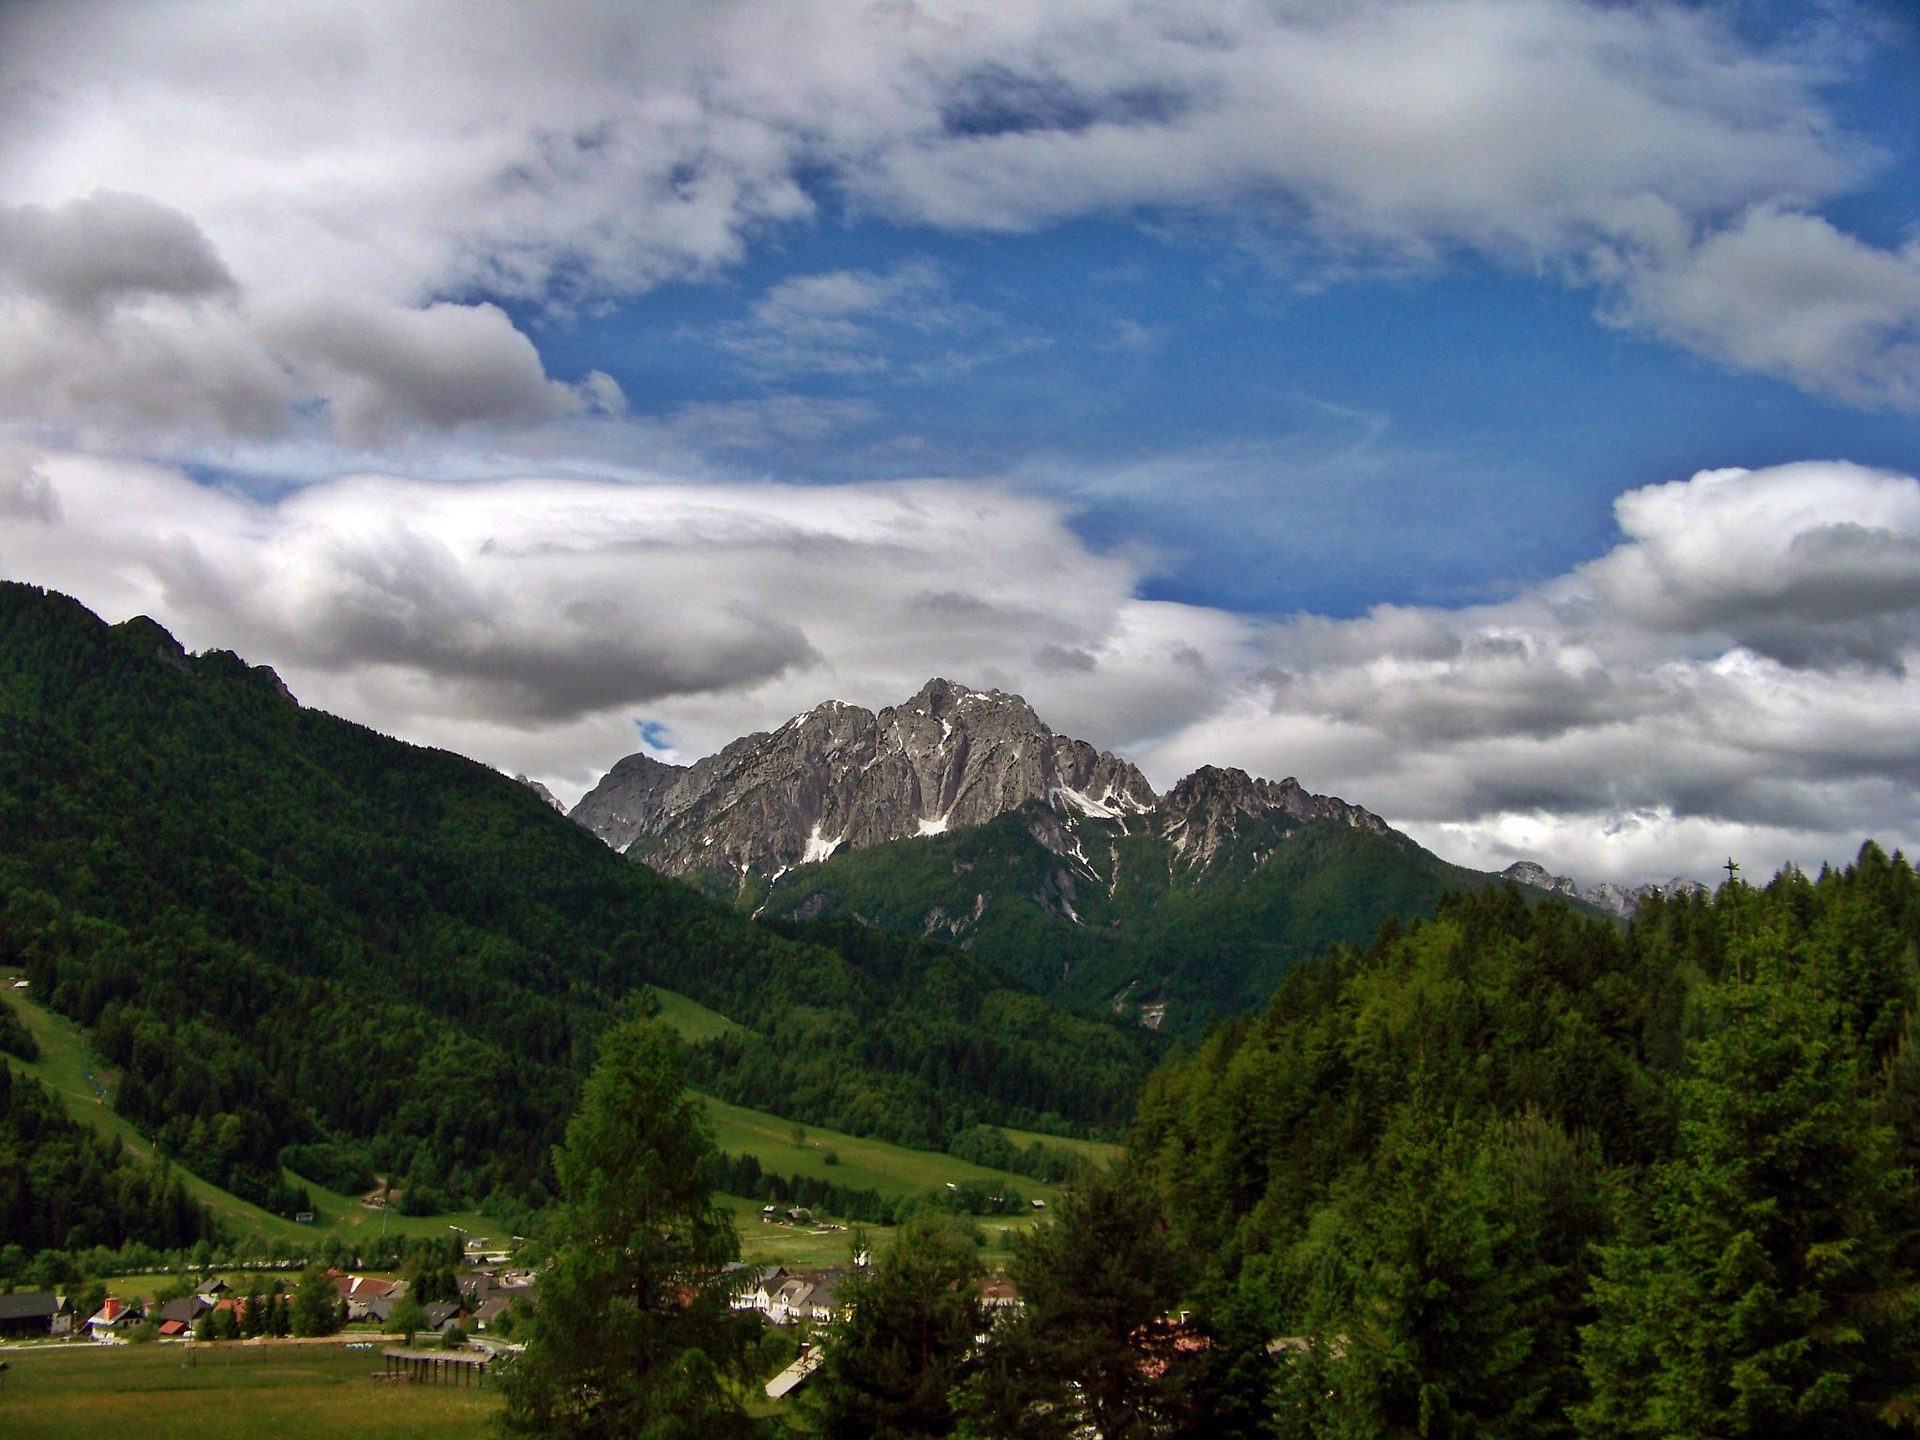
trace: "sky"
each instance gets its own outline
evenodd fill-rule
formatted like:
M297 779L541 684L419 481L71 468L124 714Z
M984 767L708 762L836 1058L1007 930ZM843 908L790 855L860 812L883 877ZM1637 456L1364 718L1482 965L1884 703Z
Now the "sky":
M1233 765L1366 805L1452 861L1495 869L1525 857L1590 884L1848 861L1865 838L1913 850L1920 823L1920 10L1902 0L1581 3L1577 0L1054 1L1044 5L777 0L688 4L16 3L0 6L0 575L69 592L112 621L149 613L186 642L274 666L303 702L542 781L569 802L634 749L685 762L830 698L879 707L936 676L1023 693L1052 726L1132 758L1162 789L1201 763Z

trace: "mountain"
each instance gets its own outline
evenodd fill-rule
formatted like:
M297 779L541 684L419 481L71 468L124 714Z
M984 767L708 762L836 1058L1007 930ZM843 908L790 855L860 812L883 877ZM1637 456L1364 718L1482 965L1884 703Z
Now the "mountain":
M852 849L982 824L1031 800L1053 799L1071 809L1106 817L1149 810L1157 797L1138 769L1084 742L1056 735L1018 695L972 690L935 678L905 703L875 712L833 701L792 719L775 732L749 735L690 767L671 766L639 754L621 761L571 814L612 846L669 873L714 872L771 876Z
M1709 895L1708 886L1678 875L1664 883L1647 883L1630 887L1605 882L1582 888L1571 877L1552 874L1535 861L1520 861L1508 866L1501 876L1518 884L1579 901L1621 918L1631 918L1642 903L1651 897L1672 899Z
M1429 914L1446 891L1490 883L1490 878L1447 865L1361 806L1235 770L1206 765L1160 796L1130 762L1050 730L1021 697L933 680L908 702L874 712L832 701L685 768L636 754L621 761L571 814L628 856L693 880L766 918L847 920L959 944L1051 997L1132 1017L1152 1028L1189 1029L1257 1005L1291 963L1338 943L1366 943L1385 921Z
M930 941L799 923L777 932L647 867L625 863L523 784L456 755L407 745L294 702L272 673L219 650L193 656L147 618L111 627L70 599L23 585L0 583L0 964L23 968L37 997L83 1026L100 1064L120 1073L114 1106L182 1166L250 1200L272 1200L284 1164L340 1189L377 1169L424 1195L537 1197L599 1034L645 984L685 993L743 1027L693 1049L688 1067L703 1089L798 1120L936 1148L977 1123L1110 1135L1122 1122L1157 1048L1138 1030L1062 1012L978 958Z

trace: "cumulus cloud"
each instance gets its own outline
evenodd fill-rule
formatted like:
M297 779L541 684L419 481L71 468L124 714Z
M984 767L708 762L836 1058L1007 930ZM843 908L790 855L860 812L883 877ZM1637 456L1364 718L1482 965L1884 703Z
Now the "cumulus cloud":
M232 296L236 286L206 237L190 218L142 196L100 190L52 209L31 205L0 209L0 278L17 290L48 301L63 310L95 318L109 305L155 295L182 300Z
M1769 204L1750 208L1728 227L1610 261L1603 271L1619 278L1620 300L1605 312L1613 323L1644 328L1739 369L1783 377L1801 388L1863 407L1920 408L1920 240L1895 251L1877 249L1841 232L1822 217Z
M100 191L51 209L30 205L0 209L0 414L95 436L129 429L147 443L206 431L258 439L288 432L300 406L325 405L333 437L363 447L417 430L442 431L473 424L515 425L592 410L617 413L625 407L617 382L597 371L575 386L549 380L533 343L495 305L436 303L422 307L335 300L254 312L210 241L192 219L145 196Z
M1847 858L1865 835L1908 844L1920 831L1920 735L1908 721L1920 701L1919 480L1837 462L1712 472L1623 494L1615 506L1625 540L1596 561L1501 603L1457 609L1382 607L1352 621L1303 616L1271 627L1261 639L1266 655L1234 702L1189 731L1154 742L1155 766L1173 771L1224 750L1269 773L1282 769L1352 792L1446 854L1498 868L1516 858L1546 856L1588 878L1641 879L1683 870L1708 879L1701 853L1730 849L1761 865Z
M617 412L625 406L617 382L597 371L579 388L549 380L534 345L497 306L436 303L421 309L348 309L316 306L282 319L272 328L286 353L296 356L330 406L338 435L350 444L369 445L416 428L446 430L472 424L524 424L578 413L589 406Z
M76 4L6 12L0 90L17 99L0 130L0 188L52 216L94 186L138 194L190 218L246 293L267 304L354 301L417 308L450 297L537 301L561 313L674 280L709 278L740 262L771 230L817 219L823 201L907 223L976 231L1028 231L1087 216L1189 216L1283 256L1304 283L1472 253L1601 286L1607 316L1730 363L1855 403L1914 405L1913 258L1842 233L1812 208L1860 183L1878 157L1847 137L1819 97L1827 62L1814 51L1756 50L1712 7L1508 0L1333 5L935 5L853 7L840 2L574 6L562 26L537 7L483 3L463 8L460 44L446 44L438 6ZM778 288L733 341L755 365L786 371L852 373L877 364L861 318L920 278L841 271ZM196 285L218 277L177 226L162 249L186 270L70 276L51 260L33 273L70 301L104 281Z

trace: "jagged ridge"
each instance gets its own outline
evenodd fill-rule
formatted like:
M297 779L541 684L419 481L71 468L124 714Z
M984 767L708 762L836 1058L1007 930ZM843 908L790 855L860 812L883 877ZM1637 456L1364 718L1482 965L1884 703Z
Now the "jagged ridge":
M1623 918L1631 918L1643 901L1654 896L1673 898L1709 893L1706 886L1689 878L1677 876L1664 883L1650 882L1631 887L1605 882L1582 888L1571 877L1552 874L1534 861L1520 861L1508 866L1501 876L1517 883L1579 900Z
M674 766L640 753L623 758L576 806L571 815L613 846L670 873L716 872L773 877L838 852L980 825L1039 800L1069 825L1079 819L1126 823L1135 816L1163 829L1186 865L1203 869L1248 818L1283 814L1299 820L1331 819L1384 835L1386 822L1358 806L1306 792L1292 777L1275 783L1232 769L1204 766L1160 798L1137 768L1109 752L1052 731L1022 698L996 690L973 690L936 677L905 703L875 712L830 701L770 732L749 735L691 766ZM1048 826L1050 847L1066 854L1071 838Z

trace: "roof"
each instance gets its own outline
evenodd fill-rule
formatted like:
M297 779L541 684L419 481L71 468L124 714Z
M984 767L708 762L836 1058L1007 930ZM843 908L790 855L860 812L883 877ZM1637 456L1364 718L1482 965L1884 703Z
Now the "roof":
M0 1320L32 1318L45 1318L49 1319L64 1308L64 1301L53 1292L25 1292L13 1294L0 1295Z

